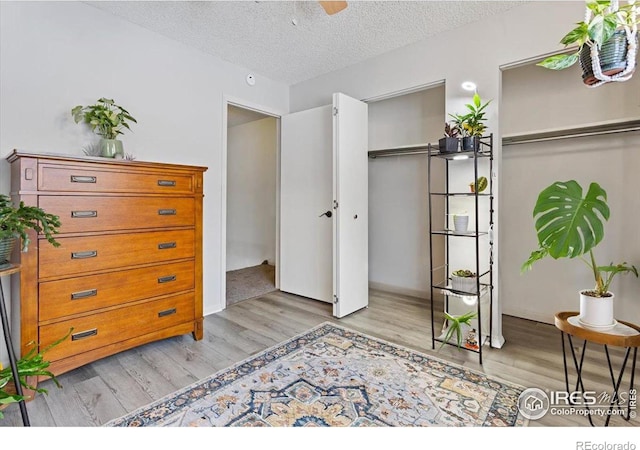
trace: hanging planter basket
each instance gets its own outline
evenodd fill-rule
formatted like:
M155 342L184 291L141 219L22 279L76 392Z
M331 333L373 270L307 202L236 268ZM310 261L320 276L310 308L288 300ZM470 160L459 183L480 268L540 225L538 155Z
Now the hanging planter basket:
M622 28L615 31L609 39L601 43L600 47L593 42L589 42L581 48L579 57L583 70L583 82L589 87L597 87L608 82L625 81L629 80L635 71L637 50L637 23L636 19L638 11L634 1L629 1L630 10L629 15L630 22L626 22ZM620 18L619 5L619 0L612 0L607 11L616 14L616 18ZM587 6L585 14L585 22L590 23L592 12Z
M608 81L623 81L629 79L635 71L635 62L637 51L637 35L634 35L635 39L632 46L629 42L626 30L618 30L614 34L599 50L594 46L584 45L581 49L579 58L582 71L582 78L585 85L590 86L598 85ZM629 55L630 48L634 50L633 54ZM591 57L595 53L597 57Z

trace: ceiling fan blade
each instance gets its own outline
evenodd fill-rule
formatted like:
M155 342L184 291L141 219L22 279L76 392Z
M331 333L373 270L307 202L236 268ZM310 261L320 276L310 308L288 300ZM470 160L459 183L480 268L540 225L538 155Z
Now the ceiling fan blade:
M329 16L337 13L343 10L348 6L346 1L319 1L319 2Z

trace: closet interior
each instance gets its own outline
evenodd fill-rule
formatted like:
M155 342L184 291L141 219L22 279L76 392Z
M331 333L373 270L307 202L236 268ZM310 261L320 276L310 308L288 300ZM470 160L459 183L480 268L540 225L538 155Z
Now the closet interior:
M637 263L640 259L640 242L635 238L640 217L640 201L636 187L640 164L640 119L636 112L640 103L640 77L636 76L627 82L609 83L597 88L588 88L580 82L580 68L576 66L562 71L550 71L531 63L503 69L500 123L502 135L502 162L499 217L500 229L500 271L501 303L505 314L553 324L554 312L576 310L578 298L577 286L588 289L593 282L579 259L540 262L532 271L521 274L520 267L537 244L532 213L539 192L555 181L577 180L586 190L591 182L598 182L607 193L611 216L605 227L605 237L594 252L603 265L615 260ZM631 277L620 277L615 281L616 299L616 317L629 317L637 306L637 281Z

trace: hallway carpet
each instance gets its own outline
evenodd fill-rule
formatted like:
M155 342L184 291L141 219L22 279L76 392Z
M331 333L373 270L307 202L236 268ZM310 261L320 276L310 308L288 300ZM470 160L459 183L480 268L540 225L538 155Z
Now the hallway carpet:
M226 304L229 306L240 301L260 296L275 291L275 266L264 264L227 272L226 277Z

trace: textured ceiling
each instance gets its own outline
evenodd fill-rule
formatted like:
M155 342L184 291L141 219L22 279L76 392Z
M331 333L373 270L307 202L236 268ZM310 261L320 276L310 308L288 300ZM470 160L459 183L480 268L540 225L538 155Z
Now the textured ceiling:
M317 1L247 1L108 1L86 2L95 7L232 63L245 67L256 73L287 84L294 84L410 44L446 30L456 28L491 15L498 14L523 3L524 1L349 1L348 8L332 16L327 15ZM297 25L291 24L294 17Z

